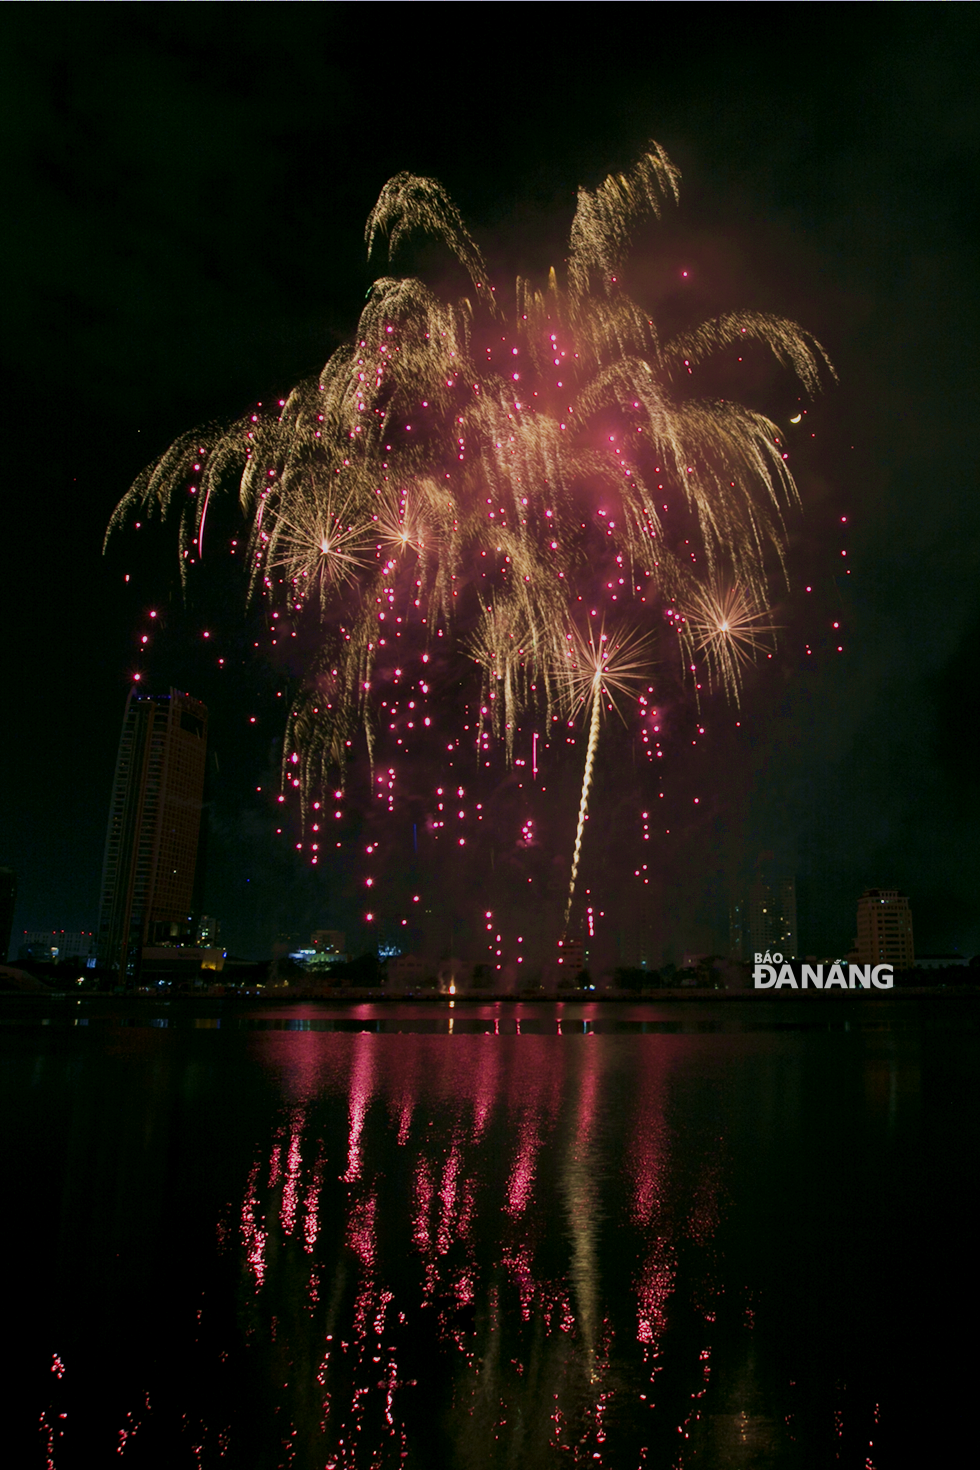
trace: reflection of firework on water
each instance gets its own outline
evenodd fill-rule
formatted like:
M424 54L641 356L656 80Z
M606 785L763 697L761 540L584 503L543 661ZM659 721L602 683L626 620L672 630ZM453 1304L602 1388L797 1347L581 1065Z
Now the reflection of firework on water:
M648 658L649 638L643 635L629 634L610 635L600 630L598 639L590 626L586 637L577 629L567 636L570 646L567 652L567 684L576 708L589 709L589 734L568 892L563 919L563 931L567 933L580 863L581 850L603 710L605 705L619 713L615 698L633 694L636 686L649 671Z
M769 612L754 605L740 587L699 589L692 597L686 612L687 631L697 650L705 653L710 674L719 680L733 699L738 703L741 669L754 662L756 653L765 647L766 637L776 631L775 626L768 622Z
M208 514L210 558L215 498L234 491L248 527L251 583L270 609L299 625L295 649L312 651L287 721L284 761L307 810L330 786L344 787L351 749L363 731L373 761L383 730L397 724L382 702L393 681L417 677L437 638L445 687L459 691L474 659L483 677L477 746L483 756L489 728L514 756L522 712L554 717L568 661L565 635L589 605L592 617L623 615L628 603L652 623L658 604L697 608L699 588L732 583L753 606L766 602L765 554L783 551L782 511L796 493L775 423L734 401L692 396L692 374L712 355L761 345L813 393L828 362L817 341L791 322L761 313L727 314L673 338L662 338L649 315L624 292L621 276L633 228L677 198L678 172L653 143L633 170L579 193L563 282L553 270L539 288L520 278L509 306L495 295L483 258L441 184L401 173L386 184L366 225L369 249L386 238L390 257L419 230L443 243L469 277L467 295L444 301L418 279L388 275L375 280L352 341L333 354L320 375L233 424L186 434L140 476L113 516L109 529L180 508L179 565L186 581L204 558L203 519ZM743 645L734 634L711 654L730 691ZM455 749L460 733L442 729L440 750ZM412 720L413 755L423 737Z
M256 1057L291 1099L264 1127L257 1156L220 1215L218 1249L248 1308L256 1370L275 1390L269 1454L253 1463L282 1463L280 1423L290 1423L294 1464L344 1467L430 1463L431 1420L445 1425L443 1462L459 1466L675 1464L677 1425L696 1415L715 1349L711 1325L722 1300L717 1261L727 1222L714 1203L724 1125L715 1125L678 1164L677 1129L667 1124L673 1102L695 1095L699 1038L676 1037L686 1068L657 1052L576 1044L567 1033L604 1022L559 1019L559 1038L518 1037L521 1018L473 1015L481 1036L459 1036L451 1011L431 1023L445 1034L435 1054L429 1038L404 1034L381 1054L373 1034L263 1032ZM636 1076L631 1127L603 1128L626 1067ZM642 1391L633 1411L605 1412L626 1377ZM390 1033L404 1023L387 1018L362 1023ZM611 1208L618 1210L615 1236L606 1226ZM397 1135L399 1169L388 1166Z

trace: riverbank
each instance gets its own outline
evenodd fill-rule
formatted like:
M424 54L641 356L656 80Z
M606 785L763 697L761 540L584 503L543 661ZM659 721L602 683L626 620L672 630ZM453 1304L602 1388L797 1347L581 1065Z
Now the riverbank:
M956 986L896 987L889 990L807 990L672 988L636 992L617 990L570 990L556 993L533 989L511 992L471 991L452 994L423 990L392 990L385 987L258 987L247 990L232 990L218 985L183 991L136 991L115 993L58 991L0 992L0 1006L43 1002L82 1003L124 1003L145 1006L209 1003L218 1000L226 1004L252 1006L259 1002L296 1007L316 1003L372 1004L411 1003L440 1007L543 1004L552 1005L583 1004L614 1005L726 1003L820 1004L847 1003L864 1000L876 1005L907 999L933 997L978 999L980 984Z

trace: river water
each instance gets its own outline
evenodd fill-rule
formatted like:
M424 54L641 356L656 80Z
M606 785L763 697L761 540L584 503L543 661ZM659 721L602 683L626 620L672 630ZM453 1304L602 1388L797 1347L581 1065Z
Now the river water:
M441 1470L447 1467L849 1467L872 1470L940 1462L967 1420L976 1355L972 1177L978 1121L976 999L819 995L803 999L570 1004L477 1002L361 1005L5 999L0 1015L7 1338L17 1346L6 1463L37 1467L123 1466Z

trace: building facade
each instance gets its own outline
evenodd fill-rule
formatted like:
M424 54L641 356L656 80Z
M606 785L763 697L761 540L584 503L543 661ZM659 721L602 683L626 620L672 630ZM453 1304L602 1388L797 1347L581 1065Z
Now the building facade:
M4 866L0 868L0 964L6 964L9 952L17 893L16 873L12 868Z
M796 957L798 950L797 917L795 879L787 877L767 877L759 875L752 884L743 913L748 942L748 959L758 953L780 953L785 957Z
M41 959L52 962L70 959L87 961L96 955L96 935L87 931L52 930L48 931L24 931L19 953L20 959Z
M166 695L147 695L132 689L127 700L116 765L104 857L98 940L99 961L118 973L122 982L135 976L144 946L188 941L193 937L195 886L201 830L207 743L207 709L199 702L173 689Z
M857 909L856 963L863 965L890 964L896 969L910 968L915 964L912 921L908 897L896 890L868 889L861 895Z
M584 969L586 962L586 956L584 940L576 937L562 939L558 941L558 953L557 962L573 979Z

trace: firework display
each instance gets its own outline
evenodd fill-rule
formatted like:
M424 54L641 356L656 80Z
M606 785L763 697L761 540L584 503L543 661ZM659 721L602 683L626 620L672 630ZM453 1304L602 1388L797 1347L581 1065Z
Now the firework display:
M447 772L429 819L437 835L453 792L463 804L458 752L469 742L478 768L489 761L492 742L508 765L537 764L539 741L587 716L588 744L563 927L570 923L603 711L619 696L654 695L661 645L690 673L702 654L712 677L736 698L743 668L767 632L767 566L783 564L784 513L797 496L778 425L732 400L694 396L691 379L706 359L752 342L768 350L810 395L833 370L818 342L794 323L763 313L733 313L666 337L622 284L633 231L677 199L679 173L661 147L653 143L632 169L579 194L564 268L538 285L521 278L505 301L453 201L439 183L402 172L386 183L366 225L369 255L386 245L390 263L419 234L440 241L469 282L461 295L438 294L417 277L388 274L373 282L353 340L333 354L320 375L233 423L184 434L141 475L116 509L108 533L156 514L178 518L181 577L186 583L204 559L209 511L216 498L236 496L245 524L248 598L268 615L274 643L292 639L304 662L284 727L283 788L299 797L311 862L320 858L326 809L347 791L352 754L366 742L373 795L393 809L399 764L442 750ZM440 668L441 715L430 706L435 665ZM448 741L445 709L451 700L455 727Z

